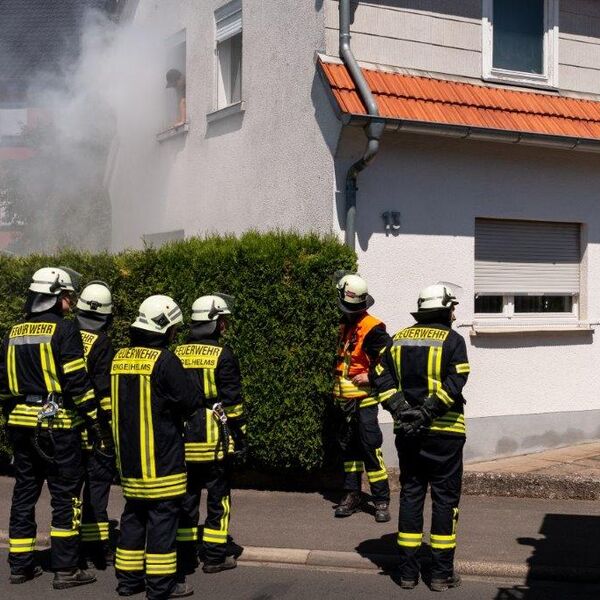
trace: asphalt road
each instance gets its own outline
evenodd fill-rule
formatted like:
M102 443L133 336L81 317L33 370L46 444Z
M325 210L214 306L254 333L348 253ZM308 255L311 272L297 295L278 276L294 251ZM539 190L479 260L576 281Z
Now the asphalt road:
M325 598L334 600L371 599L375 597L405 596L411 600L419 600L441 597L431 592L422 582L414 591L404 591L399 588L392 577L372 572L328 571L305 568L285 568L278 566L252 565L240 565L237 569L216 575L205 575L200 572L189 578L195 589L195 598L206 600L308 600ZM446 592L442 598L468 600L597 600L600 596L600 586L572 585L555 585L536 582L530 586L498 581L465 580L460 588ZM70 590L56 591L51 589L52 574L46 573L38 579L23 585L15 586L8 584L8 568L6 562L7 549L0 549L0 598L7 600L29 600L33 598L90 599L119 598L114 591L115 583L113 570L98 572L98 583ZM131 597L142 599L142 595Z

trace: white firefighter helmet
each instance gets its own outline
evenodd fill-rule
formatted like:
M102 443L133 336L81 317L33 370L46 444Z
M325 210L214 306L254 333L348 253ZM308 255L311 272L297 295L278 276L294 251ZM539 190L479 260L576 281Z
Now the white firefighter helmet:
M101 281L92 281L84 288L78 298L77 307L78 311L91 312L98 314L107 315L112 314L112 294L107 284Z
M64 291L75 292L73 282L69 273L60 268L50 267L44 267L36 271L33 276L28 290L32 292L49 295L57 296Z
M440 284L431 285L421 290L418 300L418 312L425 312L434 310L449 309L453 306L457 305L458 301L451 288L446 285L440 283Z
M192 313L191 320L194 322L209 322L216 321L220 315L231 315L231 310L230 303L221 295L214 294L210 295L202 296L195 300L192 306Z
M339 296L338 305L343 312L352 314L365 311L374 304L374 299L368 292L367 282L357 274L347 274L340 279L337 284L337 288Z
M175 301L168 296L162 295L154 295L145 299L139 307L139 313L137 318L131 326L138 329L160 334L166 333L169 328L183 321L181 310Z

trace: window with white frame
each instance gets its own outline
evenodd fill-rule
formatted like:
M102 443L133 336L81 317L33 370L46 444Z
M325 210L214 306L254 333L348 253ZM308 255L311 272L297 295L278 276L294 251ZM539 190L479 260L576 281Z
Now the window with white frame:
M187 122L186 95L186 30L184 29L169 37L166 41L166 59L165 76L166 74L165 119L163 125L163 129L169 129L175 127L180 127Z
M217 88L216 101L217 109L221 109L234 104L241 102L242 74L242 9L241 0L235 0L215 10L216 35L217 79Z
M475 312L477 319L497 319L515 322L540 319L579 320L579 309L581 256L581 224L569 223L490 219L475 219Z
M558 56L559 0L483 0L483 78L487 79L528 86L547 87L558 87Z

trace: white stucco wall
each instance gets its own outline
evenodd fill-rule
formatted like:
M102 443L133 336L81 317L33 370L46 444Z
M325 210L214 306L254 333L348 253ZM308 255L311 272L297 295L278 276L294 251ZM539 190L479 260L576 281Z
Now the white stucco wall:
M222 0L171 0L167 3L140 0L133 23L152 32L158 46L181 29L186 29L187 59L187 90L189 133L158 143L153 137L160 129L160 122L144 136L130 134L125 124L120 129L120 150L116 157L110 188L113 211L113 249L139 245L142 234L181 229L188 235L215 231L237 233L252 228L330 231L332 220L331 198L334 190L333 157L340 130L315 69L314 53L324 48L325 25L321 3L286 0L243 0L243 60L242 97L246 112L209 124L206 115L215 109L214 10L226 3ZM149 98L164 94L164 68L156 69L155 83L141 94Z
M589 305L587 319L600 321L600 156L596 155L421 136L386 135L376 161L360 175L358 196L357 249L361 274L366 277L377 303L371 311L385 321L392 332L413 322L410 315L421 287L441 280L455 282L464 288L463 301L457 311L458 322L470 323L473 319L474 295L474 218L487 217L585 222L588 229L586 295ZM595 332L506 334L469 336L469 328L458 328L467 342L472 371L465 393L468 401L466 415L475 418L556 413L599 410L600 351ZM343 182L349 156L358 157L365 143L361 130L346 130L340 146L338 181ZM548 445L600 435L597 413L592 422L581 426L569 424L569 431L558 432ZM400 233L386 237L381 214L388 209L401 212L402 226ZM499 429L493 442L498 453L509 453L522 443L508 440L512 432ZM338 224L343 221L342 199L339 195Z

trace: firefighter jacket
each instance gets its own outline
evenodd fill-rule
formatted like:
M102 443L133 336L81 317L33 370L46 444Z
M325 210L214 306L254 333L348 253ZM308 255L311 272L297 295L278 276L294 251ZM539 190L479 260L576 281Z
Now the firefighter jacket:
M112 358L115 356L111 340L107 333L99 330L95 331L82 329L80 332L83 344L87 370L91 380L98 403L100 420L109 425L111 421L110 375ZM88 439L87 431L82 430L83 447L88 450L93 449Z
M392 344L384 351L380 362L375 369L375 383L382 402L388 399L397 391L402 391L407 402L413 406L419 406L427 397L435 395L447 407L447 412L434 420L429 429L431 433L455 436L465 436L464 406L465 402L462 392L470 371L464 338L449 327L441 324L416 324L398 332L392 339Z
M49 394L53 392L60 409L52 421L52 427L58 429L73 429L97 419L97 407L92 384L86 370L83 345L79 331L75 323L54 312L49 311L30 316L28 320L13 326L3 340L0 359L0 398L12 405L8 413L8 425L35 428L38 423L38 415ZM50 425L45 418L41 423L45 429Z
M124 497L133 499L162 500L184 495L186 488L186 473L183 438L184 422L199 406L199 400L194 394L189 378L180 361L172 352L162 346L164 338L160 337L146 343L153 345L136 346L119 350L114 357L111 368L112 427L118 468L120 473Z
M198 338L192 333L187 343L179 346L175 351L185 368L191 375L195 389L195 396L202 399L203 408L194 414L186 423L185 436L185 455L188 462L208 462L224 460L227 454L234 451L233 438L239 431L245 433L245 419L242 392L242 383L239 364L231 349L225 346L221 346L217 340L210 338ZM212 409L215 403L221 403L227 417L227 428L231 435L228 440L226 433Z
M372 387L372 371L379 358L380 353L390 342L390 337L387 333L385 326L381 321L365 312L356 322L350 322L345 317L341 320L335 373L334 396L338 402L344 402L355 399L359 401L360 408L377 404L379 400ZM366 372L370 377L370 384L357 386L351 381L355 376Z

